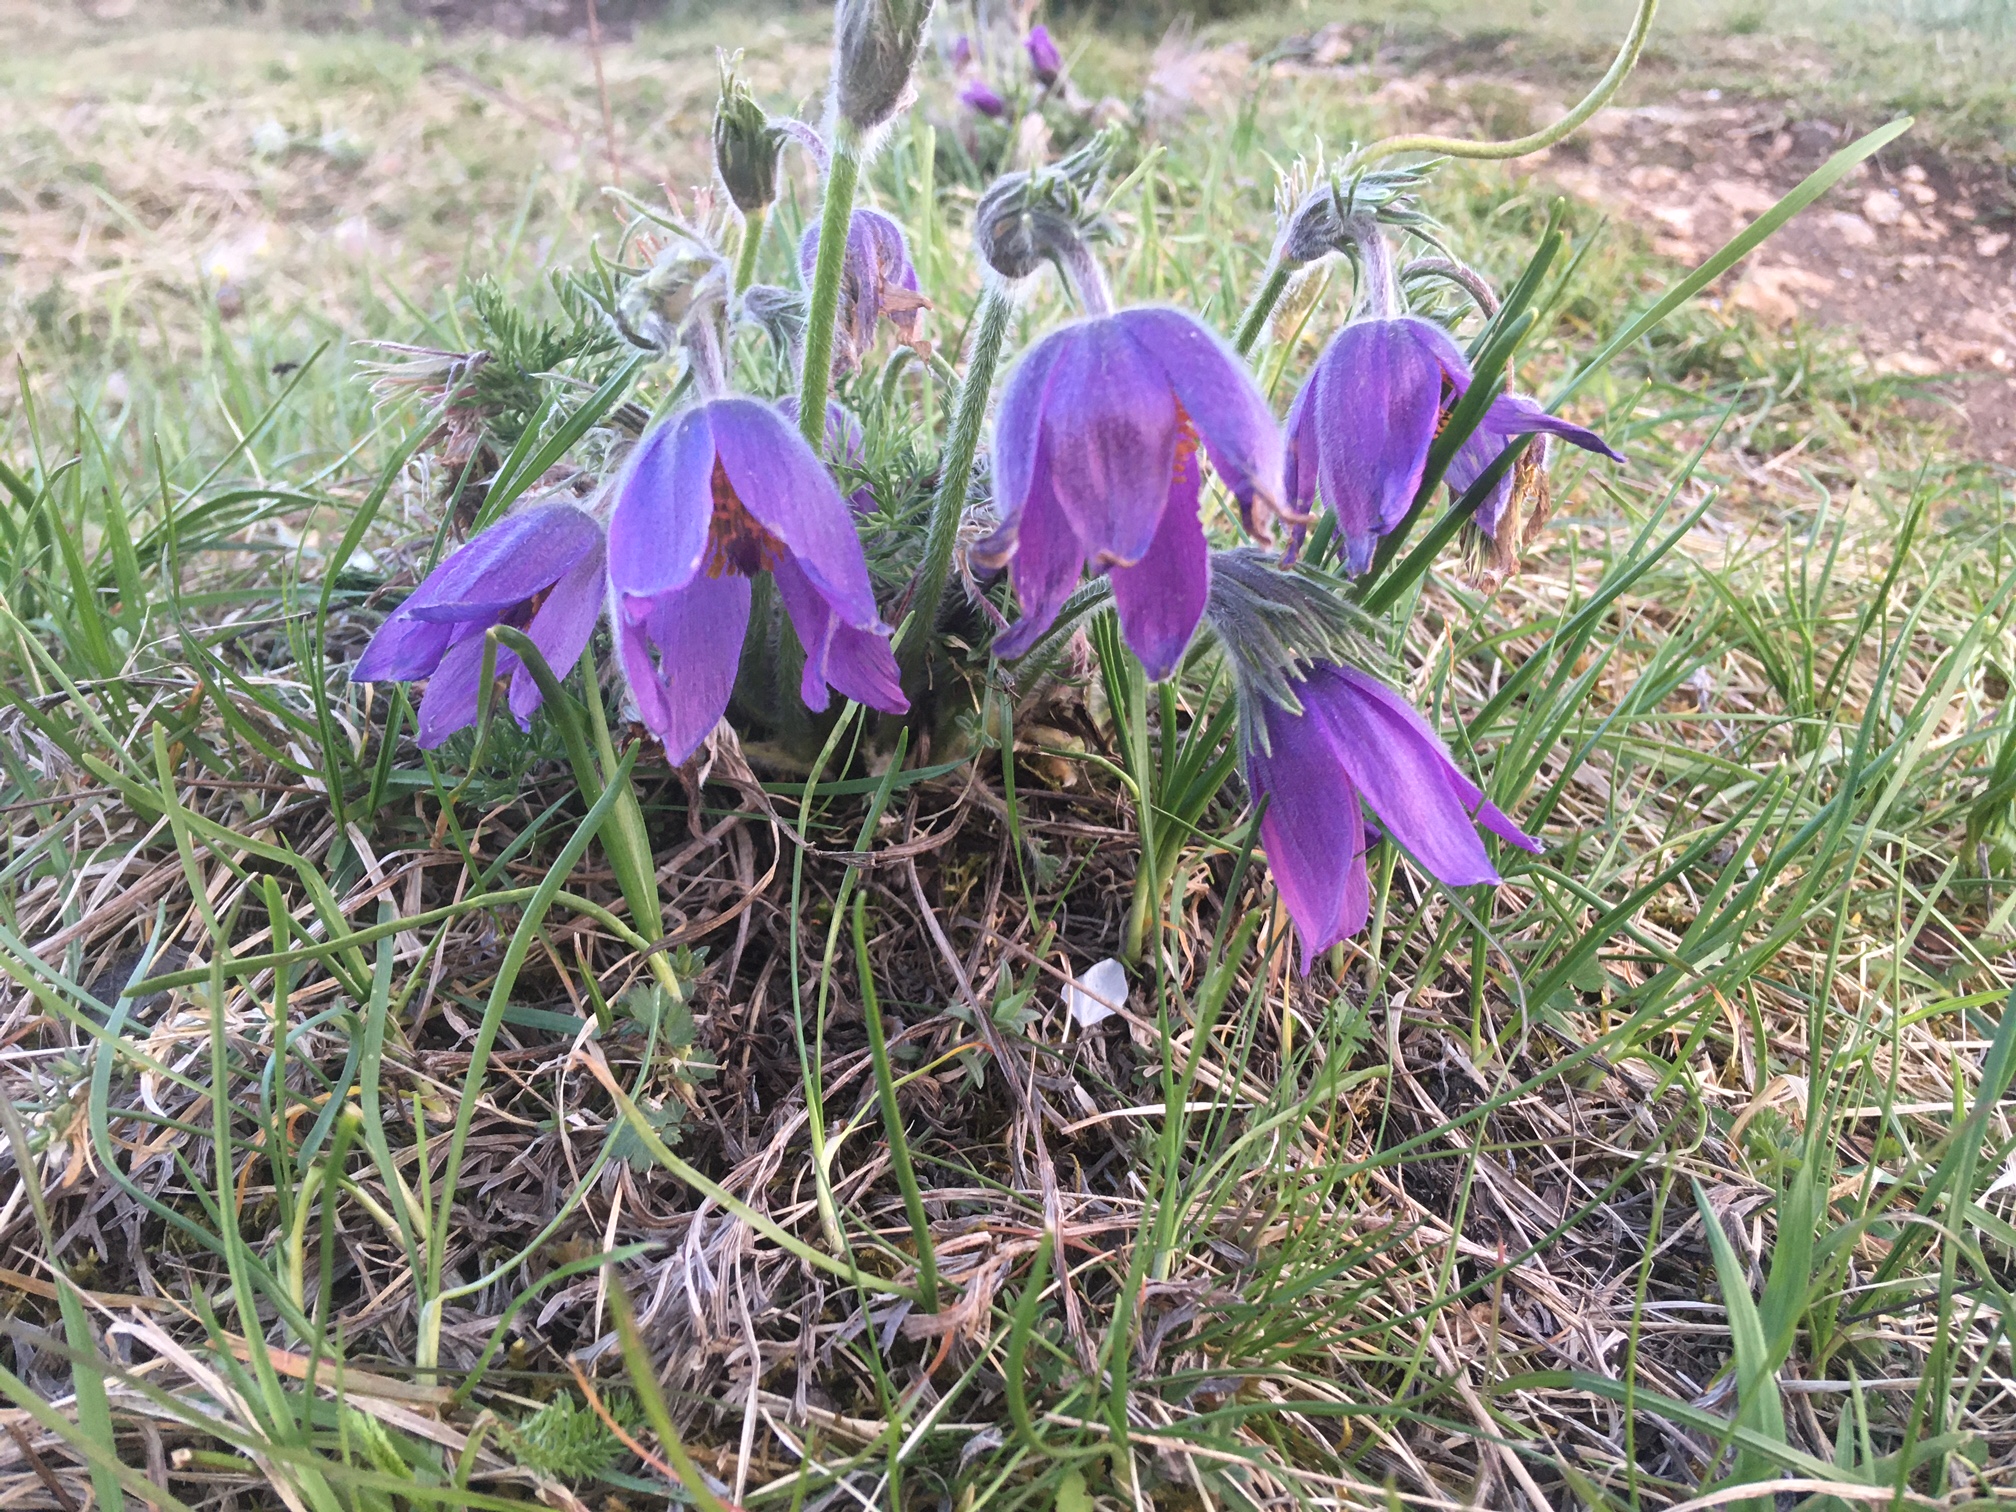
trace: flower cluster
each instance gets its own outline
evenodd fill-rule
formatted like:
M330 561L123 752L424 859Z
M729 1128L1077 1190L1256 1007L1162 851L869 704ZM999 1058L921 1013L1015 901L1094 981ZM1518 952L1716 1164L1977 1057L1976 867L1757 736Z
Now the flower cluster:
M992 643L996 659L1021 657L1057 633L1068 602L1109 601L1124 642L1150 681L1178 676L1206 622L1233 668L1246 777L1275 879L1309 958L1365 925L1368 845L1381 834L1451 887L1497 879L1479 828L1516 847L1536 847L1456 766L1428 724L1338 637L1313 629L1423 507L1432 453L1478 375L1449 326L1408 306L1387 233L1419 223L1412 170L1285 203L1278 266L1347 255L1358 269L1356 309L1327 342L1282 420L1270 406L1243 354L1190 313L1156 304L1116 308L1091 244L1102 228L1095 206L1108 138L1059 163L1003 177L980 199L973 236L986 284L926 531L895 555L915 568L887 618L919 617L927 661L954 542L968 539L967 567L1004 576L1020 611ZM509 681L505 708L524 726L540 704L539 683L513 648L529 644L560 676L588 654L602 622L636 717L676 763L689 759L728 712L773 603L796 698L814 715L839 696L896 716L942 675L894 648L862 539L877 500L848 499L832 468L855 468L863 454L861 423L828 394L857 395L883 329L922 354L925 298L901 223L851 201L860 157L911 95L927 0L841 0L837 18L833 138L809 147L827 173L827 209L796 249L803 301L750 281L783 142L807 129L771 119L728 73L714 129L717 169L745 227L735 274L713 233L682 227L612 305L611 316L633 341L675 358L682 403L608 450L614 459L601 486L521 506L450 554L386 620L352 674L357 681L426 681L417 739L432 748L477 720L485 674ZM1517 394L1501 393L1443 455L1443 478L1457 496L1492 478L1471 519L1507 563L1546 509L1542 447L1500 464L1521 437L1552 437L1615 458L1605 441ZM1033 340L1001 382L987 466L976 466L999 357L1021 289L1047 266L1059 270L1083 312ZM801 323L797 396L736 392L734 327L772 322L788 303ZM1004 110L963 37L950 50L960 97L984 115ZM1020 36L1027 76L1042 90L1058 86L1064 59L1046 28ZM1293 565L1320 525L1342 571ZM1226 554L1210 542L1237 531L1263 543ZM991 480L991 498L968 498L974 475Z

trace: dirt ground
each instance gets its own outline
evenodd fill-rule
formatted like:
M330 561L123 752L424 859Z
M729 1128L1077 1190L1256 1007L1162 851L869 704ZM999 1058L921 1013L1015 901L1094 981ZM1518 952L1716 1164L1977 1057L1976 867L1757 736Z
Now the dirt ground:
M1876 371L1922 381L1925 399L1951 414L1955 443L1982 461L2016 465L2016 178L2002 164L1949 160L1906 135L1793 220L1732 275L1715 295L1775 326L1802 319L1850 331ZM1705 90L1670 93L1641 78L1638 91L1661 103L1605 110L1569 142L1522 165L1535 175L1648 235L1656 252L1680 265L1698 264L1848 141L1856 128L1774 101ZM1415 129L1476 134L1479 125L1517 132L1561 113L1567 91L1552 81L1536 84L1525 69L1477 68L1475 55L1446 61L1384 49L1374 56L1351 30L1333 26L1277 48L1276 71L1357 74L1376 102Z

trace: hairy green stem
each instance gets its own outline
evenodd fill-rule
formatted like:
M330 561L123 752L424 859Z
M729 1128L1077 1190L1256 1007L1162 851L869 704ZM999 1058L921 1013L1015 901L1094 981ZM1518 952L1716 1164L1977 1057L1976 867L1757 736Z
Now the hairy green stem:
M1526 156L1556 144L1584 124L1616 94L1640 56L1658 7L1658 0L1639 0L1632 24L1610 68L1579 104L1551 125L1522 137L1494 142L1481 142L1424 134L1394 136L1376 141L1356 150L1346 159L1342 170L1345 176L1380 159L1402 153L1418 153L1483 160L1506 160Z
M768 212L761 206L745 213L742 239L738 252L734 275L734 290L738 295L746 291L753 280Z
M834 332L850 222L860 167L859 147L842 127L837 135L825 187L817 257L810 295L801 380L799 420L802 433L817 454L825 450L826 409L830 385Z
M925 547L911 604L910 619L897 653L906 686L912 683L933 643L938 611L951 565L974 463L983 430L995 370L999 363L1014 309L1014 300L1005 286L990 278L982 296L973 351L959 394L958 407L944 453L927 528Z
M867 945L865 925L866 894L857 891L852 916L852 934L873 1072L890 1151L891 1167L900 1188L917 1251L919 1289L924 1310L935 1313L940 1307L934 1245L903 1127Z
M1282 256L1277 253L1270 258L1267 275L1245 310L1236 334L1234 345L1239 356L1248 356L1288 285L1294 271Z

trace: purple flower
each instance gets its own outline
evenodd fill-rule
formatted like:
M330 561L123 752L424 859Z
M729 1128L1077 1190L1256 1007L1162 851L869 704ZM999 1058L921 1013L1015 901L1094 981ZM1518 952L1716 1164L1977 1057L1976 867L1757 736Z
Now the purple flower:
M1357 574L1369 566L1376 541L1404 520L1422 481L1428 454L1448 407L1467 389L1471 376L1467 360L1444 330L1423 318L1402 316L1353 320L1340 329L1320 357L1291 408L1287 424L1286 487L1291 507L1305 515L1317 495L1336 515L1348 570Z
M1000 119L1008 114L1008 106L1004 98L983 79L976 75L967 78L961 86L958 95L960 102L972 111L992 119Z
M689 758L726 710L750 616L752 577L769 571L806 653L799 695L814 712L826 708L829 690L894 714L908 710L849 509L828 472L797 431L769 403L729 396L697 404L649 433L637 448L609 524L610 590L619 654L644 721L676 764Z
M418 744L430 750L477 719L486 630L501 624L525 631L555 673L564 676L581 656L600 616L604 594L605 537L600 523L570 503L533 506L505 517L466 543L437 567L380 627L350 676L353 682L429 680L419 712ZM508 708L523 729L543 700L537 684L515 654L499 646L494 665L496 676L510 678Z
M905 345L916 345L919 312L930 307L921 294L901 226L887 215L866 208L852 212L840 286L840 301L833 358L835 375L853 371L873 344L879 319L888 319ZM809 288L816 267L820 228L815 224L807 229L800 243L800 267Z
M965 72L974 63L974 50L971 38L968 34L960 33L953 38L949 50L949 61L952 71L956 74Z
M1448 886L1494 883L1499 879L1476 830L1479 825L1522 849L1538 852L1539 843L1523 833L1458 770L1432 729L1406 701L1374 678L1348 667L1320 663L1295 690L1304 710L1299 716L1264 700L1256 700L1269 749L1246 751L1247 780L1255 802L1265 802L1260 834L1274 880L1302 942L1305 973L1316 954L1364 927L1369 911L1366 825L1360 807L1361 797L1383 828L1418 864Z
M1592 431L1553 416L1530 397L1508 393L1492 402L1478 425L1450 461L1446 478L1459 496L1470 488L1516 436L1538 433L1542 435L1503 476L1473 516L1473 524L1485 536L1496 542L1509 508L1524 494L1543 492L1547 450L1546 436L1556 436L1578 447L1621 462L1625 459ZM1532 526L1541 522L1522 507L1515 510L1515 516L1525 516ZM1523 541L1515 539L1503 544L1515 553ZM1514 518L1512 536L1523 535L1519 520Z
M1046 86L1053 84L1062 70L1062 58L1059 48L1043 24L1033 26L1023 42L1032 72L1038 81Z
M1020 656L1052 623L1086 566L1108 574L1126 641L1157 681L1173 671L1203 614L1209 583L1208 552L1200 515L1200 443L1252 529L1255 511L1280 510L1282 449L1279 427L1246 369L1205 327L1179 310L1143 307L1079 321L1052 332L1021 358L1005 386L994 434L994 486L1001 527L972 551L977 566L1008 566L1024 617L994 645L1001 657Z

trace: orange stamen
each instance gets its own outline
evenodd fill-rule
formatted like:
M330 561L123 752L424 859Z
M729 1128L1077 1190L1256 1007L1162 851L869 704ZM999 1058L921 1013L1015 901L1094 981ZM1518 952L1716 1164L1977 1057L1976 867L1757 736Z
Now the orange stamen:
M711 482L713 508L705 560L707 576L715 580L731 572L747 577L772 568L787 554L784 544L750 515L735 492L718 458L714 465Z

